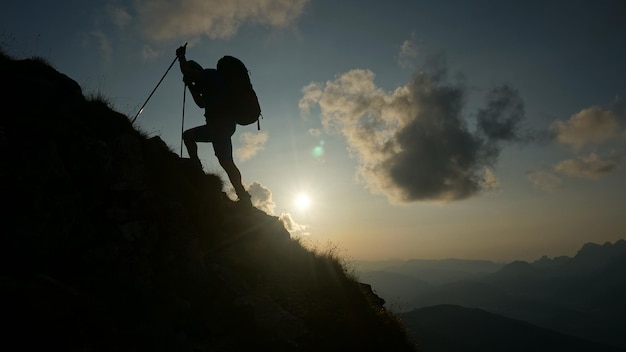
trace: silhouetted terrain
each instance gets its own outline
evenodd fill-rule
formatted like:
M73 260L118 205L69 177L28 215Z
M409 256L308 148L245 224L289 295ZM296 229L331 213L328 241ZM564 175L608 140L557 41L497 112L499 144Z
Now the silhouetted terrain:
M366 273L373 272L388 272L400 274L412 277L415 279L435 285L480 277L486 274L493 273L501 269L506 263L496 263L485 260L472 260L454 259L450 259L428 260L414 259L403 261L383 261L379 262L371 261L363 261L357 262L360 272Z
M389 271L370 271L359 273L359 280L370 283L375 287L376 294L385 297L386 307L392 311L403 312L411 310L414 298L425 292L432 290L435 285L422 280L416 279L411 276Z
M222 193L222 181L217 176L206 174L171 151L158 137L148 138L131 126L128 117L111 110L103 97L85 98L78 84L40 60L14 60L0 54L2 118L0 122L1 184L4 207L2 220L0 288L1 350L115 351L414 351L399 320L383 308L383 301L367 286L356 281L332 253L309 249L290 236L279 219L257 210L240 209Z
M476 308L471 309L452 305L439 305L431 307L417 309L409 313L402 314L402 318L410 330L413 337L423 351L436 352L471 352L475 351L488 352L514 351L525 352L529 351L538 352L569 351L617 352L625 350L603 344L593 342L541 328L522 321L511 319Z
M482 260L443 259L439 260L427 260L414 259L405 261L363 261L357 262L359 279L372 284L377 294L384 298L387 302L387 308L400 312L407 312L419 306L419 303L415 302L415 298L433 291L439 286L464 280L481 279L486 275L500 270L505 264Z
M440 272L449 272L451 261L425 261L421 263L414 261L412 266L418 263L422 266L411 275L409 264L403 266L404 275L424 278L414 286L399 283L392 280L397 277L398 266L385 268L386 271L396 270L387 276L382 271L360 273L361 279L366 278L378 295L387 300L388 308L396 310L393 302L402 302L401 311L406 313L414 309L446 304L481 309L514 319L523 320L538 326L581 338L605 343L626 349L626 325L623 319L626 313L626 242L622 240L612 243L602 245L590 243L584 245L574 257L542 258L533 262L516 261L502 266L497 270L476 275L468 271L461 280L443 280L438 284L426 281L427 275L437 271L434 267L441 263ZM469 267L494 268L483 263L469 261L465 264Z

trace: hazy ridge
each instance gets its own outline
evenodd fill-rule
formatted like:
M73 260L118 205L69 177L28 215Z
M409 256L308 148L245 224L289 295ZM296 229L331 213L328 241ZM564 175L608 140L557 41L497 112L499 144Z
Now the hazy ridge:
M506 317L531 323L537 326L573 336L626 348L626 326L623 322L626 306L623 299L626 295L626 241L620 240L613 243L598 244L592 243L584 244L574 257L563 256L552 258L544 257L532 262L519 261L503 264L481 261L452 259L444 260L416 260L393 263L384 263L375 270L360 271L359 277L371 283L376 293L386 299L389 308L403 313L402 317L419 316L416 312L431 306L450 305L479 309ZM366 268L376 268L375 263L367 263Z

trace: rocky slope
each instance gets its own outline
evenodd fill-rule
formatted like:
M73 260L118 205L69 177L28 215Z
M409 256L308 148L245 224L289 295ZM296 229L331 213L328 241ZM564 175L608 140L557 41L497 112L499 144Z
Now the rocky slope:
M197 169L171 151L158 137L150 138L133 128L127 117L110 109L105 99L84 97L78 84L40 60L16 60L0 55L2 117L0 121L1 184L3 197L0 286L3 347L18 345L22 351L40 348L74 351L239 351L243 350L294 351L414 351L402 326L367 285L358 283L334 255L309 249L290 236L279 219L255 209L243 210L223 195L221 179Z

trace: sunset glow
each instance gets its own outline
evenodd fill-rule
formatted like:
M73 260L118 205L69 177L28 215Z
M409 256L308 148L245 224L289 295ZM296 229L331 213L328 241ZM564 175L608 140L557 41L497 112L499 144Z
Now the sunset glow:
M311 200L309 196L305 193L301 193L296 197L295 201L295 205L296 207L299 211L303 211L308 210L311 204Z

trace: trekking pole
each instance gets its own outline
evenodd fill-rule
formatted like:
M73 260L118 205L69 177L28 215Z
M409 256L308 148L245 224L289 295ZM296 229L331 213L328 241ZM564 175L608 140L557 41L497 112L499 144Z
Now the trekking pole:
M184 126L185 106L186 95L187 87L186 83L184 83L183 103L182 112L181 134L180 156L182 159L183 147L183 140Z
M141 113L142 113L145 106L147 104L151 97L154 93L171 68L178 59L178 57L176 57L172 62L166 71L157 84L148 97L144 103L131 122L132 125L137 118ZM188 46L185 42L184 47Z

